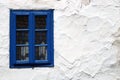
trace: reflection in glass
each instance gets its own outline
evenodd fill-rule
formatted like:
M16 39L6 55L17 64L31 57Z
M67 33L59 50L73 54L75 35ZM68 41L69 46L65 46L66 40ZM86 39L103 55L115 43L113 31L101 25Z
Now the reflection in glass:
M16 34L16 43L19 44L27 44L28 42L28 31L17 31Z
M27 29L28 27L28 15L17 15L16 18L16 25L17 29Z
M46 44L47 39L46 38L47 35L46 34L47 32L46 31L38 32L39 31L35 32L35 44L44 44L42 43Z
M21 47L16 47L16 51L17 55L16 53L16 59L19 60L28 60L28 51L29 53L28 47L23 46Z
M47 47L44 46L40 47L41 46L37 47L39 46L35 47L35 54L36 52L35 56L35 60L46 60L47 58Z
M34 17L36 18L35 19L36 29L45 29L46 27L46 17L48 16L44 15L38 15Z

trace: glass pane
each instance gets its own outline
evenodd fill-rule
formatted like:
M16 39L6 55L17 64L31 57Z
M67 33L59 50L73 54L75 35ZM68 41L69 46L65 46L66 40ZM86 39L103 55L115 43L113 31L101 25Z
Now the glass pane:
M19 44L28 44L28 31L17 31L16 34L16 43Z
M39 46L35 47L35 60L46 60L47 58L47 47L43 46L44 47L37 47Z
M23 46L21 47L16 47L16 54L17 52L16 59L19 60L28 60L28 54L29 52L28 47Z
M16 18L16 25L17 29L27 29L28 27L28 15L17 15Z
M46 27L46 20L47 16L45 15L38 15L34 17L36 18L35 19L36 29L45 29Z
M46 31L41 31L43 32L35 32L35 44L46 44L47 39L46 35L47 36L46 32L47 33Z

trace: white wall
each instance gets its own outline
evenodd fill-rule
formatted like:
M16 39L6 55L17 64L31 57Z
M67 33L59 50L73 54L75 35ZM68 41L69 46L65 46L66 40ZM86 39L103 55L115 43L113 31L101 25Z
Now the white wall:
M118 0L64 0L0 0L0 80L120 80L120 1ZM9 13L10 9L39 9L37 10L46 9L55 9L54 12L54 41L55 67L51 68L39 68L39 67L32 69L32 68L10 69L9 66L9 26L10 28L9 21Z

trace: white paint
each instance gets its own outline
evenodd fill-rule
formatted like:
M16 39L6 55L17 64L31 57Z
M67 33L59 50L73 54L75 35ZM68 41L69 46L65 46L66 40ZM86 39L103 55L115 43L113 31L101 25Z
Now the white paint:
M118 0L21 0L0 0L0 33L0 80L54 80L120 80L120 20L120 1ZM54 12L54 46L55 44L54 50L55 58L55 67L51 68L42 68L40 67L32 69L33 68L11 69L9 67L9 14L9 10L11 9L33 9L37 10L46 9L55 9Z

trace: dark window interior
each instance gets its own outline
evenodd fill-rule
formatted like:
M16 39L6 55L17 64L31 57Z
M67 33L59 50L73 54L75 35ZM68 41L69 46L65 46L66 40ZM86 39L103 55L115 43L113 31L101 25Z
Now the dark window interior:
M40 31L42 32L36 31L35 34L35 44L46 44L47 42L46 43L47 39L47 32L45 31Z
M16 25L17 29L27 29L28 27L28 15L17 15L16 18Z
M28 31L17 31L16 34L16 43L19 44L28 44Z
M46 27L46 20L47 16L45 15L36 15L35 18L35 23L36 27L34 28L39 29L45 29Z

